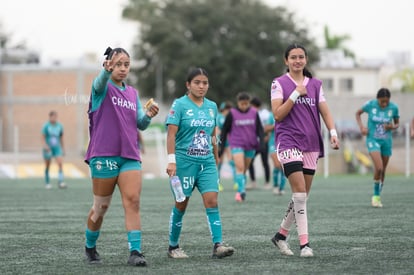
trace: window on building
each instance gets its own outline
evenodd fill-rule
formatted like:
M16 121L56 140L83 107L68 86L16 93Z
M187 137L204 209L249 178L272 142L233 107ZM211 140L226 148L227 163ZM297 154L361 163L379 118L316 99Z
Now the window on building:
M339 81L339 87L340 91L345 92L352 92L353 90L353 79L351 78L341 78Z
M334 84L332 83L334 83L332 78L327 78L325 79L321 79L323 83L323 88L324 92L333 92L334 90L334 86L333 88Z

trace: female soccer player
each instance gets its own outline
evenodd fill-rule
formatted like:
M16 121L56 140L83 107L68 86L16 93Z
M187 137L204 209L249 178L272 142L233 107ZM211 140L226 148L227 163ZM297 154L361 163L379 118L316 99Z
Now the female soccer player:
M63 138L63 125L57 121L57 112L52 110L49 114L49 120L44 124L42 128L43 144L43 156L45 163L45 186L47 190L53 187L50 183L49 170L52 158L55 158L58 165L58 188L66 188L66 184L64 183L63 166L64 145Z
M269 154L272 160L273 164L273 174L272 172L273 180L273 194L278 195L282 195L285 193L284 189L286 181L286 177L283 173L281 165L279 161L275 144L275 136L274 132L275 128L275 121L273 115L269 116L267 124L264 128L265 132L270 133L268 142Z
M219 114L218 112L216 121L217 127L216 132L219 137L227 115L232 107L232 103L230 102L222 102L220 105L219 110ZM222 164L223 166L224 159L225 157L228 162L231 168L232 174L234 179L235 167L234 162L231 157L231 152L227 141L226 144L218 144L219 148L223 146L224 146L224 150L223 154L219 156L218 171L219 175L219 179L220 179L220 175ZM219 182L219 191L223 191L224 189L223 185Z
M410 134L411 138L414 138L414 117L413 117L410 124Z
M264 178L265 180L264 185L264 189L271 189L271 185L269 184L270 178L269 152L268 144L270 131L266 131L265 129L268 125L269 118L272 117L271 112L266 108L262 107L262 101L257 97L253 97L250 102L252 107L257 110L264 130L264 146L262 146L261 150L256 152L248 168L251 182L246 185L246 189L256 189L257 187L255 171L254 161L257 155L260 154L261 160L264 170ZM274 128L274 123L272 123L271 127Z
M330 141L333 149L339 149L339 143L333 120L324 96L321 81L312 77L311 73L306 69L307 61L307 53L304 47L300 45L295 44L287 46L284 56L284 60L287 67L287 73L274 79L271 86L271 100L272 110L276 121L275 130L275 142L279 158L286 176L290 184L292 192L292 199L289 204L279 230L271 240L284 255L293 255L286 241L291 225L296 222L300 245L300 257L313 257L313 252L309 245L308 235L307 200L317 166L317 159L324 156L324 150L321 130L320 115L330 131Z
M232 108L227 116L222 129L221 138L221 144L224 144L228 138L233 160L234 160L236 171L234 182L238 185L238 189L234 199L238 202L242 202L245 201L246 195L246 171L248 168L257 151L264 145L264 132L260 118L257 109L250 107L250 96L244 92L240 92L237 97L237 108Z
M235 248L223 245L222 240L222 227L218 204L218 173L217 169L218 157L217 153L216 128L217 104L205 97L209 87L208 73L203 69L197 68L189 72L186 83L187 94L175 100L172 105L166 121L167 129L167 143L168 163L166 171L170 177L177 175L181 182L186 199L182 202L175 202L170 218L168 256L172 258L188 258L187 254L179 247L179 239L181 231L183 217L194 188L198 189L201 194L206 211L208 223L214 246L212 256L214 258L222 258L233 254Z
M116 185L118 185L121 194L125 217L125 223L130 254L128 264L136 266L146 266L146 261L141 252L141 241L140 198L142 179L140 154L137 141L137 129L145 130L159 110L155 103L144 111L137 91L133 87L126 85L125 80L130 70L130 56L123 48L108 48L105 53L106 57L104 68L93 82L89 108L90 138L85 160L89 164L91 171L93 195L93 206L89 213L87 221L85 254L89 263L100 263L100 257L96 249L96 242L98 238L104 215L108 208Z
M374 164L374 193L371 200L372 207L383 207L380 196L384 181L387 164L392 153L392 130L399 128L399 110L397 105L390 101L391 94L389 90L385 88L381 88L377 93L376 99L371 100L365 103L362 108L358 109L356 113L356 119L362 134L366 136L366 146ZM368 113L368 124L366 128L362 122L361 117L363 113Z

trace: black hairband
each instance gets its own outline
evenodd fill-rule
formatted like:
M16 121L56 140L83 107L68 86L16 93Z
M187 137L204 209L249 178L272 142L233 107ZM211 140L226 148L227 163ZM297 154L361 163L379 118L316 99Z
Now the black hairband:
M104 57L105 55L107 60L108 60L111 52L112 52L113 49L111 47L107 47L107 49L105 50Z

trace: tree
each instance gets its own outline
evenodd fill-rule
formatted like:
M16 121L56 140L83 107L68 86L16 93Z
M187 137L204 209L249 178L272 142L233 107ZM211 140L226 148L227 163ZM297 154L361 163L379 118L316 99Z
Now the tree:
M401 91L404 92L414 92L414 70L410 68L407 68L397 72L391 76L391 80L397 80L401 85Z
M2 23L0 21L0 49L1 49L5 48L9 39L9 34L8 34L4 31Z
M324 25L324 33L325 45L326 49L338 49L343 50L345 56L346 56L350 57L354 59L355 58L355 54L350 50L346 47L344 45L345 42L350 40L351 36L346 34L344 35L331 35L328 26Z
M144 94L153 94L156 87L156 78L162 79L163 98L166 102L185 94L185 77L190 67L203 67L207 69L211 83L208 97L218 102L225 100L233 100L238 92L245 91L258 96L265 100L269 98L270 83L275 76L283 72L284 68L283 56L286 45L296 42L304 45L310 51L310 60L316 61L318 55L315 43L307 37L307 30L297 26L293 20L293 14L289 12L283 7L271 8L256 0L231 0L227 1L215 0L184 0L180 1L168 0L130 0L128 5L123 9L123 17L140 22L140 43L134 46L134 57L142 61L142 66L136 70L138 78L138 86Z
M11 35L4 30L3 26L0 21L0 64L11 64L34 63L39 63L40 59L39 58L39 54L36 52L28 50L24 41L21 42L12 46L9 46L10 42Z

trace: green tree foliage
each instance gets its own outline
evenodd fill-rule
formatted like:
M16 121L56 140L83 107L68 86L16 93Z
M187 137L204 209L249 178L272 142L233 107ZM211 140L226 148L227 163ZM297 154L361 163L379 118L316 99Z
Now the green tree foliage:
M185 77L191 67L205 67L209 73L210 87L208 97L218 102L225 100L233 100L238 92L245 91L260 97L264 100L268 100L270 85L273 78L283 72L285 68L283 60L284 51L287 45L296 42L304 45L308 50L311 61L316 61L318 55L317 48L312 40L308 38L307 30L296 25L293 14L289 12L283 7L271 8L256 0L184 0L180 1L168 0L130 0L128 5L123 9L123 17L140 22L140 41L134 48L134 58L143 61L141 66L136 70L138 81L138 86L144 95L153 95L156 88L157 70L162 70L162 85L164 102L185 94Z
M401 84L401 91L404 92L414 92L414 70L409 68L406 68L393 74L391 78L392 80L396 80L400 82Z
M350 40L351 36L346 34L344 35L331 35L328 26L324 26L324 31L325 47L328 49L339 49L343 50L344 54L349 57L354 58L355 58L355 54L351 50L344 46L345 42Z
M9 39L9 34L7 34L3 27L2 23L0 21L0 49L1 49L5 48Z

